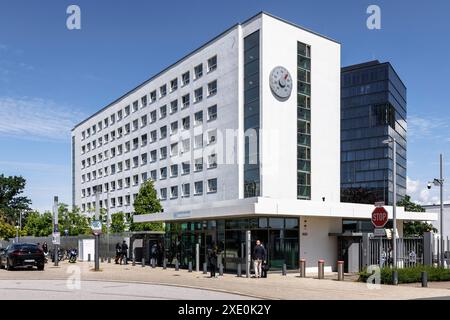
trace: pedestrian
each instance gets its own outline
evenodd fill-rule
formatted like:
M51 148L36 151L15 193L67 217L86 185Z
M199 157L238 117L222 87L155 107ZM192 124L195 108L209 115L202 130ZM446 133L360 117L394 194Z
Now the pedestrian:
M267 257L266 257L265 261L263 261L261 269L261 278L267 278L267 272L269 269L268 260L267 262ZM264 245L265 244L261 243L261 246L265 249ZM266 254L267 256L267 252L266 250Z
M42 246L42 251L45 253L43 254L48 254L48 246L46 242L44 242Z
M266 261L266 251L264 247L261 244L260 240L257 240L253 252L254 266L255 278L259 278L261 277L262 269L262 264L267 262Z
M159 262L157 262L158 258L158 245L155 243L154 243L151 248L151 265L152 263L152 266L154 261L155 265Z
M122 261L124 260L124 264L128 264L127 261L128 250L128 246L125 240L124 240L121 246L121 257L120 261L122 265Z
M208 259L210 267L210 278L216 278L217 260L217 248L216 246L212 246L214 247L210 249L208 253Z
M119 264L119 259L121 262L122 248L120 243L119 241L116 245L115 249L116 253L115 260L115 264Z

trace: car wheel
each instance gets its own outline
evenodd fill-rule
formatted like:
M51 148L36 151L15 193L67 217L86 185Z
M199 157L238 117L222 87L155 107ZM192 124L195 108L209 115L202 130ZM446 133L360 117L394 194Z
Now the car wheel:
M8 258L6 261L6 268L8 271L12 271L14 269L12 265L11 266L10 262Z
M44 271L44 265L38 265L37 268L38 271Z

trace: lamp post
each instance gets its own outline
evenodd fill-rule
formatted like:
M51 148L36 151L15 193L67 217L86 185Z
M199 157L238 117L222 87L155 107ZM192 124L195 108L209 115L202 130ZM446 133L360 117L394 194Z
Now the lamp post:
M392 251L393 265L395 269L397 266L397 245L396 241L397 235L397 219L396 215L397 197L397 144L396 139L393 137L383 141L383 143L388 145L392 143L393 147L393 204L393 221L392 244Z
M443 216L444 202L443 204L444 198L443 194L444 190L443 165L444 160L443 159L443 154L441 154L440 157L440 178L438 179L434 179L433 182L429 182L428 184L428 188L431 189L432 184L433 184L440 187L440 232L439 230L440 236L440 253L439 258L440 264L443 268L445 263L444 254L444 240L443 227L444 221Z

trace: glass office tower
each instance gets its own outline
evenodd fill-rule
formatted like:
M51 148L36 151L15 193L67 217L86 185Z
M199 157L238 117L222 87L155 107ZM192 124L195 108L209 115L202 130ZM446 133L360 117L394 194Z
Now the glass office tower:
M397 192L398 200L403 199L406 193L407 147L407 102L405 86L389 62L370 61L366 63L354 65L342 68L341 77L341 198L343 202L365 203L369 204L380 202L391 205L393 201L393 151L392 144L384 144L383 141L389 138L395 138L397 142Z

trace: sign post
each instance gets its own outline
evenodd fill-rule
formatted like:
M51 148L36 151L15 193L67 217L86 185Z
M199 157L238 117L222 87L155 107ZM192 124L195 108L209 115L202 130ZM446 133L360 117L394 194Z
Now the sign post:
M58 196L54 196L53 215L53 227L52 242L54 246L54 266L58 266L59 262L59 256L60 236L58 224Z
M372 223L375 227L374 234L375 237L379 237L379 263L381 269L383 266L383 249L382 240L385 235L386 235L386 231L384 228L388 221L388 213L385 209L382 204L378 203L375 203L376 207L372 213L372 217L371 219Z
M92 233L95 237L95 255L94 259L95 263L95 271L99 271L99 238L102 233L102 222L99 220L93 220L90 225Z

